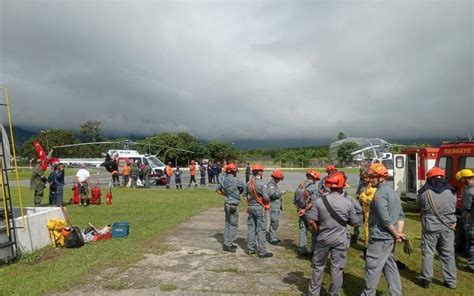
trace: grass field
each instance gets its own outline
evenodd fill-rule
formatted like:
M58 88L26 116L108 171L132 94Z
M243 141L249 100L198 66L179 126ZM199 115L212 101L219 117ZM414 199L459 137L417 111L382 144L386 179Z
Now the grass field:
M86 280L88 276L110 266L119 267L125 267L130 263L140 260L144 254L156 248L156 243L163 234L177 225L185 221L193 215L210 207L222 206L222 199L214 193L205 189L185 190L179 191L115 189L112 207L107 205L83 207L73 206L67 207L73 223L84 229L89 222L98 227L110 224L116 221L128 221L130 225L130 236L125 239L115 239L88 244L78 249L56 249L49 247L30 255L24 256L18 263L0 269L0 295L42 295L51 291L60 291ZM23 189L23 194L30 194L29 190Z
M20 168L18 171L18 175L20 180L30 179L31 177L31 170L28 168ZM74 176L78 170L78 168L66 168L64 173L68 176ZM103 169L94 168L90 168L88 169L91 175L95 174L99 171L106 171ZM12 181L16 181L16 175L14 171L9 171L9 180ZM47 169L44 174L47 177L51 171L51 170Z
M73 206L67 208L74 223L83 228L90 222L98 227L118 221L129 221L131 229L130 236L125 239L115 239L88 244L79 249L56 249L49 247L33 254L22 257L18 263L0 269L0 295L41 295L54 291L63 291L83 281L104 269L112 266L123 269L143 258L144 254L150 252L160 252L159 247L160 237L180 223L184 222L190 217L208 208L222 206L222 199L213 192L205 189L182 190L182 191L115 189L112 206L92 206L85 208ZM419 215L416 210L406 206L406 231L413 241L414 253L410 256L403 254L401 248L397 248L397 258L407 265L407 269L401 272L404 295L417 295L421 294L440 295L473 295L470 284L474 278L472 273L465 271L466 259L458 257L458 289L453 291L443 288L439 262L435 261L435 280L428 290L420 288L416 283L421 264L420 235ZM364 261L362 257L362 243L359 242L356 246L349 249L342 295L359 295L364 286ZM309 262L303 259L294 259L294 263L307 279L311 276L311 268ZM379 289L381 295L387 294L385 281L382 277ZM326 271L323 287L329 288L329 275ZM284 208L293 209L290 198L286 198ZM25 188L23 194L31 194ZM296 228L293 239L297 239ZM287 256L294 256L293 252Z

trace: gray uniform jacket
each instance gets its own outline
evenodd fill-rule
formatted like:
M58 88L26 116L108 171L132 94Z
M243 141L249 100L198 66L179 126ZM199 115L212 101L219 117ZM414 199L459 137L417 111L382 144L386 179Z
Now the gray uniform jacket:
M309 219L316 221L318 225L318 233L317 235L318 239L317 243L326 246L335 246L347 243L347 234L348 228L339 224L336 220L333 219L323 202L321 198L318 198L312 208L307 214ZM332 192L327 195L327 200L334 210L341 218L343 221L347 221L348 224L353 224L358 220L354 206L352 202L342 195L336 192Z
M369 220L369 235L371 239L380 240L393 240L392 236L386 229L390 224L397 228L399 220L404 220L405 217L401 206L401 202L399 198L395 196L395 194L391 186L386 183L378 185L378 188L370 205Z
M465 185L465 186L463 190L463 210L466 211L471 212L474 200L474 186Z
M303 187L308 191L311 193L311 202L314 203L318 197L318 188L316 183L313 183L313 181L308 179L303 183ZM297 195L295 190L295 193L293 202L296 206L297 204L299 208L305 208L300 206L302 205L306 205L306 202L303 200L298 200L299 197Z
M273 179L267 184L268 195L272 204L273 205L277 205L281 204L281 199L282 193Z
M261 195L266 202L270 201L270 198L268 194L267 184L261 179L255 178L254 181L255 186L255 190L260 197ZM249 185L251 181L251 179L247 184L245 193L248 199L248 205L251 206L260 206L260 204L256 201L251 189L250 189Z
M352 220L352 224L361 225L363 224L363 210L361 204L353 198L345 191L344 190L343 196L349 200L353 205L355 210L356 218L357 219Z
M456 195L449 190L446 190L439 194L436 193L428 189L421 194L417 196L417 204L420 206L422 215L422 228L424 232L437 232L446 231L450 229L437 219L428 201L428 192L430 192L436 206L437 210L446 223L451 224L455 224L457 219L455 215L456 205Z
M234 205L238 205L240 201L240 194L243 193L244 189L244 183L236 177L231 174L226 174L223 179L221 183L217 188L225 193L225 203L228 204Z

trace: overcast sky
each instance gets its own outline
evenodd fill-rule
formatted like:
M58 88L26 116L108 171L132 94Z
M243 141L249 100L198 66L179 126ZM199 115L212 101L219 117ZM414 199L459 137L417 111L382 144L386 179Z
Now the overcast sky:
M444 138L474 133L473 46L473 1L204 1L64 1L38 1L0 0L0 84L9 87L15 125L27 127L77 129L85 120L99 120L105 132L149 134L165 131L184 131L202 139L269 139L290 138L315 139L334 138L340 130L351 136L368 136L386 138Z

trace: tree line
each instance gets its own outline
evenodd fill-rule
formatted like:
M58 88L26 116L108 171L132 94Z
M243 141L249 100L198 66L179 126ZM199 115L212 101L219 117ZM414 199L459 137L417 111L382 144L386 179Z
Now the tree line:
M201 141L188 133L184 132L173 133L169 132L164 132L148 136L129 142L129 148L141 152L155 155L164 162L172 161L182 165L187 164L189 160L200 160L205 159L217 162L230 161L236 161L240 163L260 161L272 161L282 167L308 167L331 161L329 157L329 146L320 146L289 148L273 148L242 150L238 150L231 144L219 140ZM39 141L45 150L58 146L64 145L97 142L103 142L98 144L59 148L54 149L52 156L63 158L102 158L104 153L111 149L122 149L127 138L121 137L107 137L102 134L99 121L88 121L81 124L79 133L66 129L55 129L38 132L25 142L19 149L19 155L26 159L37 157L33 142ZM342 145L337 161L347 162L352 160L350 152L358 148L353 145ZM344 133L339 133L337 138L345 137Z

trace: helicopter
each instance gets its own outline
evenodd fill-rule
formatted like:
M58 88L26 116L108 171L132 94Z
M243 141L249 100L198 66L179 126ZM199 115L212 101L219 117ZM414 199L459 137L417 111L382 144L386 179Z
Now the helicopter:
M152 170L151 179L155 181L157 185L161 185L166 184L166 177L164 173L165 164L161 160L157 158L157 155L147 154L140 154L138 151L130 149L130 146L137 145L148 146L150 151L151 146L181 151L193 154L193 151L168 146L136 142L128 140L124 140L122 141L112 141L92 142L62 145L53 147L54 149L59 148L66 148L90 145L121 144L123 144L123 149L109 149L106 153L102 153L102 156L106 158L99 164L109 172L123 168L128 163L132 161L136 161L139 168L146 164L150 166ZM84 160L86 163L94 160Z

